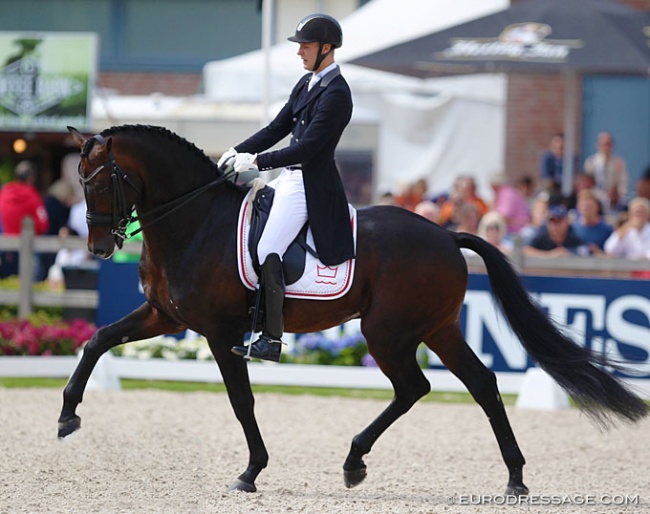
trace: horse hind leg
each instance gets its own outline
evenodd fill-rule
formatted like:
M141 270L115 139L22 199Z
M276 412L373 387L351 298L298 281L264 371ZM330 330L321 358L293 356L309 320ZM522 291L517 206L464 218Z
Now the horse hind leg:
M527 495L529 491L523 482L523 467L525 463L525 459L518 445L511 427L497 386L496 377L478 358L465 341L460 328L455 327L451 332L443 335L439 333L424 343L439 356L443 363L455 376L461 380L475 400L481 407L487 416L498 443L504 461L509 471L509 478L505 494L510 495Z
M386 409L361 432L353 438L351 447L343 466L344 472L344 484L349 488L356 486L364 480L367 474L367 469L362 457L369 453L372 447L377 440L400 416L404 414L422 397L430 391L430 384L419 367L415 356L417 344L409 344L400 348L399 342L394 342L389 346L384 347L381 352L372 353L379 367L392 383L395 393L393 399ZM369 348L372 349L373 345L369 343ZM388 354L386 348L391 348Z

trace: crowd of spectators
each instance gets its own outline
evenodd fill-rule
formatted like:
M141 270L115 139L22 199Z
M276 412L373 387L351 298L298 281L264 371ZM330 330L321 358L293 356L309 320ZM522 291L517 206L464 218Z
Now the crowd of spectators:
M490 176L491 195L485 197L477 189L476 175L464 174L456 178L448 191L432 195L425 179L420 179L396 195L384 195L379 203L396 205L411 210L448 229L476 234L490 242L505 254L511 254L516 240L520 239L525 255L551 258L570 255L587 256L591 255L621 257L632 259L650 259L650 166L632 186L624 159L614 152L614 138L610 133L602 132L597 136L595 153L587 157L581 165L576 159L572 192L563 197L562 186L564 159L564 140L562 134L553 134L548 149L540 154L538 173L524 176L500 173Z

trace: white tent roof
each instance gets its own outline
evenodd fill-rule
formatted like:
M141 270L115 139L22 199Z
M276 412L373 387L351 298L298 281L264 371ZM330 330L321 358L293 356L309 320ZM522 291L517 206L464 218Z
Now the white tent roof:
M344 37L344 44L337 52L337 62L342 63L395 44L501 10L509 5L509 0L372 0L341 21ZM262 49L239 56L211 62L205 65L203 73L205 93L211 99L228 102L260 102L263 96L265 55ZM268 54L271 73L269 88L271 101L284 99L297 79L304 73L297 56L295 43L283 42L272 47ZM380 87L384 89L417 89L437 84L455 84L457 79L442 81L424 81L354 66L346 65L343 72L355 91Z

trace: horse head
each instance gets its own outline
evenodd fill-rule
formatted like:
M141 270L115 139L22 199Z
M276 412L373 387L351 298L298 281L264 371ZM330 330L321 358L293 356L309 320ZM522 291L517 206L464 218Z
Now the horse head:
M78 169L80 182L83 186L87 210L86 218L89 229L88 240L88 248L91 253L106 260L112 256L116 245L121 249L125 236L126 225L129 221L138 189L118 165L113 154L113 139L97 135L86 139L79 131L72 127L67 127L73 140L80 147L81 155Z

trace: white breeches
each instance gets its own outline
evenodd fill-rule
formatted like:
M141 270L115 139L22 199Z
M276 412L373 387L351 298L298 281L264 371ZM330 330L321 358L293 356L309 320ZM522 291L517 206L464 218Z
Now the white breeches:
M268 183L275 191L274 201L265 227L258 244L258 256L260 264L264 263L269 254L277 253L281 258L287 249L304 225L308 218L304 186L302 175L302 170L284 168L278 177Z

